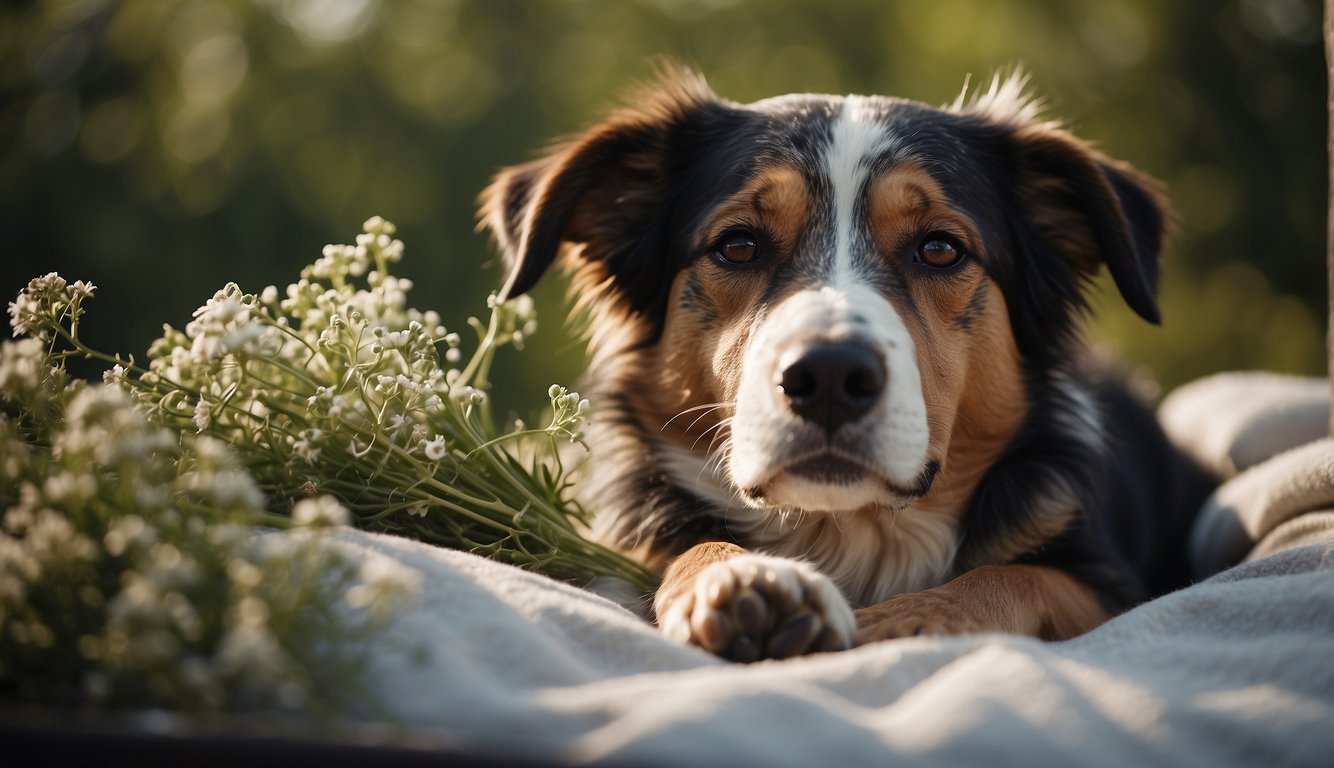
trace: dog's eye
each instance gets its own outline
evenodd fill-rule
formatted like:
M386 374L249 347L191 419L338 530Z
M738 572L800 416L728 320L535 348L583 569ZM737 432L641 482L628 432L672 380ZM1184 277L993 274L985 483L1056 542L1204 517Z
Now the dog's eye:
M726 234L719 242L715 252L718 257L728 263L735 264L747 264L753 262L759 254L759 248L756 237L750 231L738 230Z
M966 256L965 251L955 243L953 239L943 235L933 233L924 238L917 250L916 260L931 267L939 269L947 269L958 265Z

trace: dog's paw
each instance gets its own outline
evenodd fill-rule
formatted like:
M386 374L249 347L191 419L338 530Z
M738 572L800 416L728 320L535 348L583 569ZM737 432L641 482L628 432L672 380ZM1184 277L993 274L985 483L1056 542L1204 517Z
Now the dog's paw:
M857 630L856 643L860 645L881 640L915 636L933 636L966 634L985 630L975 616L955 597L941 592L927 591L900 595L887 601L856 611Z
M659 608L659 629L669 638L696 645L733 661L748 662L766 658L777 659L809 653L843 650L851 646L857 625L849 604L830 580L805 563L773 557L747 554L719 562L700 571L691 586Z

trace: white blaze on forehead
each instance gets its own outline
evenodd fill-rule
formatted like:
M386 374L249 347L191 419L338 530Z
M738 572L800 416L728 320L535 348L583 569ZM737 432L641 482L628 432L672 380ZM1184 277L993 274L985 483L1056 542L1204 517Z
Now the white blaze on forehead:
M793 293L757 319L747 344L726 453L726 478L753 506L820 511L849 511L898 499L884 481L902 489L912 488L924 469L929 448L929 430L913 338L892 303L875 289L856 266L860 237L867 224L856 217L875 159L890 149L892 139L868 98L849 96L834 119L822 159L831 194L833 238L823 241L832 253L811 253L828 270L818 276L819 284ZM835 482L790 474L785 469L827 445L825 431L794 413L778 385L784 354L815 344L851 340L870 346L883 358L888 375L885 390L869 414L838 429L836 442L861 454L874 473L854 482Z
M887 130L878 120L867 99L859 96L848 96L833 127L831 141L825 152L825 171L832 189L835 217L835 248L833 268L829 281L836 286L846 286L854 277L852 248L857 223L855 219L856 204L870 169L868 161L885 150L889 141Z

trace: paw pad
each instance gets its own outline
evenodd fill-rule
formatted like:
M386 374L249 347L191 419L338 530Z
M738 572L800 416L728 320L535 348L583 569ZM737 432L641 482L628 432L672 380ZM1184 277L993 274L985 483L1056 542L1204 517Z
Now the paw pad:
M699 646L722 657L741 662L784 658L809 653L843 650L851 646L856 624L851 610L831 581L804 563L765 556L745 555L712 565L697 576L694 585L666 606L658 619L664 634Z

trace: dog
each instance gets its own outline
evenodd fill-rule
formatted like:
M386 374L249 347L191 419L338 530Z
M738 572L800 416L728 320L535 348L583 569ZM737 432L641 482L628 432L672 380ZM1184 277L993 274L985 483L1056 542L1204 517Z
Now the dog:
M664 575L652 607L662 633L733 660L779 658L911 635L1000 631L1059 641L1081 634L1132 605L1185 583L1184 536L1210 482L1167 443L1144 399L1112 368L1093 361L1080 340L1087 284L1105 266L1130 310L1156 325L1158 262L1171 214L1156 182L1042 119L1021 75L993 79L989 88L942 108L888 97L788 95L744 105L721 99L699 76L677 67L631 97L628 104L536 160L500 171L482 195L480 217L510 270L501 296L522 295L557 261L570 272L577 309L589 318L592 466L578 493L594 516L590 534Z

